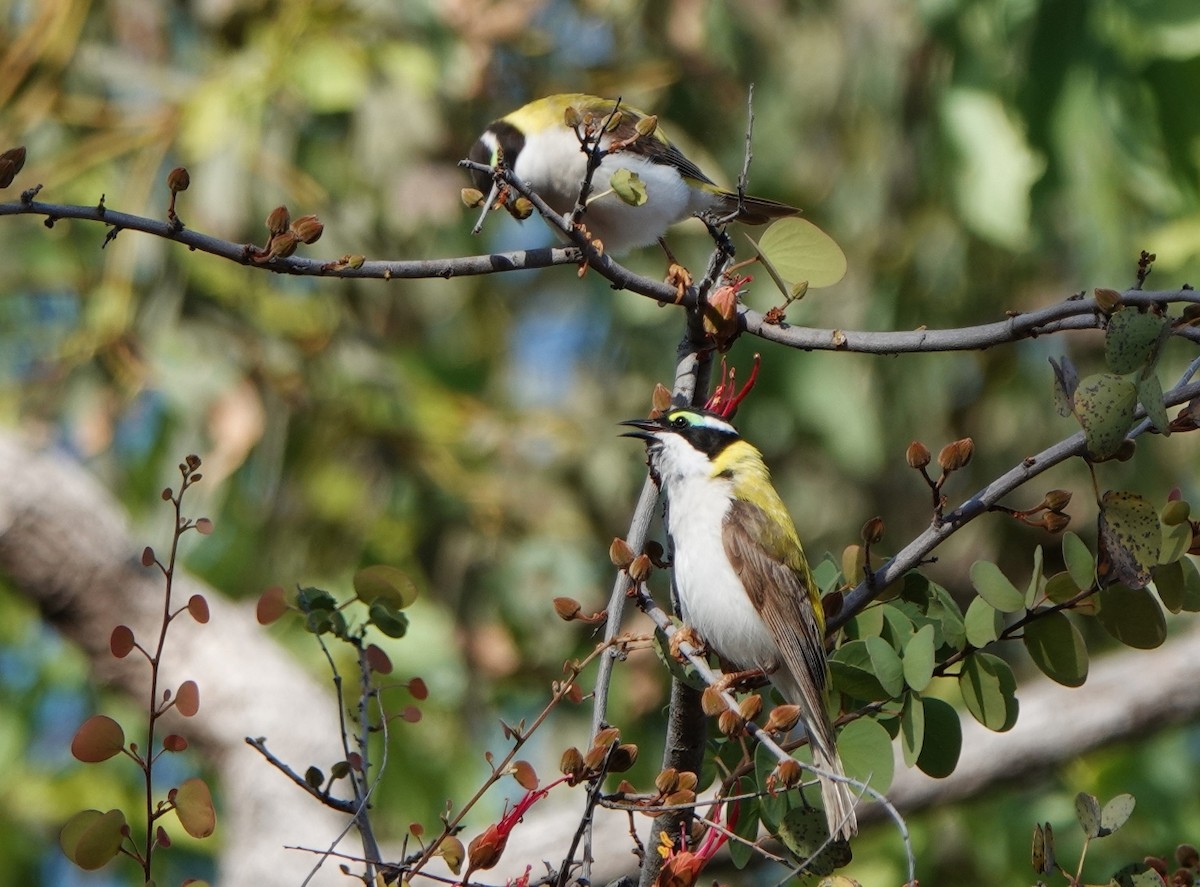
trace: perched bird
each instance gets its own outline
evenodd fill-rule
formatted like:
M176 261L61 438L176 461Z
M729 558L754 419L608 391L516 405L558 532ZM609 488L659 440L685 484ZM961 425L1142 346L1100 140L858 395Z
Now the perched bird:
M787 701L799 707L817 768L835 775L844 774L825 705L828 670L824 647L824 612L793 522L772 483L760 452L745 440L725 418L700 409L673 408L656 419L622 422L639 430L625 434L645 440L651 470L667 501L667 529L673 544L673 572L682 618L720 658L738 668L763 671ZM821 794L831 834L849 839L857 831L853 797L848 784L820 777Z
M669 226L697 213L720 217L736 212L736 220L755 226L773 219L798 214L801 210L775 201L738 195L718 187L664 135L648 116L622 103L600 138L601 149L608 150L592 179L593 191L582 220L592 237L601 240L607 253L618 254L659 241ZM617 105L614 101L584 94L559 94L533 101L489 125L469 152L470 160L494 167L501 162L557 212L564 215L575 207L586 172L586 158L574 128L567 123L568 109L574 108L578 120L592 119L598 131ZM624 168L636 174L645 185L646 200L634 207L609 188L613 175ZM496 196L491 176L473 169L471 176L490 206Z

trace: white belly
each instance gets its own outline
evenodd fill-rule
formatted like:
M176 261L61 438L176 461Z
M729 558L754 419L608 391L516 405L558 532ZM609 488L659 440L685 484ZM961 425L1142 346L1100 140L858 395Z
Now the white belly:
M701 191L689 188L674 170L647 160L629 151L622 151L605 156L593 178L593 196L582 219L590 233L604 243L606 251L616 254L653 243L673 224L714 205L717 201ZM573 208L586 170L586 160L576 141L556 133L531 135L516 161L514 173L528 184L558 213L565 214ZM642 206L630 206L614 193L597 196L609 190L612 175L622 167L636 173L646 186L648 198Z
M726 494L720 485L708 480L679 479L671 486L668 507L668 529L674 544L674 574L683 620L695 629L718 656L741 668L761 668L771 672L777 665L776 647L768 630L747 596L725 553L721 526L727 506Z

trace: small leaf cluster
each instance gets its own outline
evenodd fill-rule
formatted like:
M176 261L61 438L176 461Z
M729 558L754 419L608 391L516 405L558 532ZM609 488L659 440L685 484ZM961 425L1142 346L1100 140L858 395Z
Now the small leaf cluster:
M142 551L142 566L157 569L164 578L165 607L156 639L143 643L129 626L117 625L111 633L109 647L114 658L123 659L136 651L144 658L151 672L145 744L129 740L123 727L114 719L102 714L90 716L78 729L71 743L72 756L83 763L99 763L122 754L132 760L141 772L146 785L146 836L136 841L126 814L120 809L81 811L70 818L60 831L60 845L68 859L87 871L101 868L120 853L135 859L149 884L155 850L171 846L171 838L159 820L173 811L186 834L198 839L210 837L216 828L215 806L208 785L199 777L188 778L167 792L165 799L154 802L152 788L154 763L165 753L181 753L189 747L185 736L170 733L156 743L156 729L159 719L173 710L187 719L198 715L201 697L196 681L186 680L175 690L159 690L159 673L166 646L167 631L174 619L185 613L201 625L209 622L209 607L203 595L192 595L184 605L173 609L171 601L180 537L191 529L208 536L214 525L206 518L192 520L182 515L182 501L187 490L202 478L200 457L191 454L178 466L182 479L178 493L167 487L160 498L174 506L174 529L170 553L164 563L149 546Z

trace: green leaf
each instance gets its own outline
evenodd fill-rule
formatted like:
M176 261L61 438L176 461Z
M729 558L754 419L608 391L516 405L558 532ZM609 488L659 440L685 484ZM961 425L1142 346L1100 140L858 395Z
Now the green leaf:
M974 599L968 607L965 619L966 638L968 643L977 648L982 648L997 640L1003 627L1003 618L1000 612L981 596Z
M178 818L185 831L192 837L200 839L208 837L215 831L216 815L208 785L201 779L193 777L180 784L174 795L175 810Z
M953 706L943 700L924 696L921 700L924 710L925 738L916 763L921 771L934 778L944 778L954 771L960 756L962 744L961 722Z
M852 861L849 843L843 840L829 842L829 833L824 811L814 807L797 807L788 811L777 829L777 837L797 860L806 862L805 871L816 876L827 876Z
M1066 531L1063 536L1062 547L1064 562L1070 575L1078 590L1089 589L1093 585L1095 578L1095 560L1092 554L1080 537L1071 531Z
M759 823L758 802L756 798L749 798L739 802L737 821L732 830L736 836L741 837L744 841L730 841L728 845L730 858L736 869L743 869L758 853L753 843L757 840Z
M328 611L337 609L337 601L328 591L313 587L304 587L299 589L296 602L298 608L305 613L311 613L319 611Z
M1073 414L1074 394L1078 384L1078 374L1072 362L1064 355L1059 363L1053 358L1049 358L1054 374L1053 396L1056 409L1059 415L1065 418Z
M1134 372L1152 362L1156 356L1159 342L1167 321L1165 317L1124 305L1110 316L1105 337L1105 361L1112 373L1122 375Z
M1056 604L1064 603L1077 595L1080 590L1077 586L1075 580L1068 571L1063 571L1052 576L1046 581L1045 592L1047 600Z
M904 678L909 687L918 693L926 689L931 681L935 664L935 634L933 626L927 624L913 634L904 648L902 663Z
M901 749L905 765L910 768L919 760L925 737L925 708L920 696L914 693L906 697L901 713L900 724Z
M1088 656L1082 635L1062 611L1054 611L1030 620L1024 627L1024 644L1032 660L1041 671L1054 681L1068 687L1079 687L1085 682L1088 671Z
M402 613L386 600L380 599L369 605L369 621L384 634L393 638L401 638L406 634L409 623L406 614Z
M1015 697L1016 683L1011 669L1005 661L992 654L977 652L964 661L959 677L959 687L968 710L984 727L997 732L1005 732L1015 724L1018 712L1018 704Z
M871 662L871 669L883 690L892 698L897 698L901 695L904 685L904 675L901 659L889 643L879 636L865 638L865 643Z
M1166 636L1166 626L1162 610L1150 592L1146 588L1133 589L1120 585L1112 585L1099 592L1100 607L1097 616L1099 622L1113 637L1125 645L1138 649L1153 649L1162 644Z
M1044 592L1046 580L1044 573L1044 552L1040 544L1035 547L1033 568L1031 572L1031 578L1024 597L1025 609L1032 609L1037 603Z
M1157 510L1147 499L1134 493L1110 490L1103 495L1099 520L1099 539L1110 560L1113 573L1117 580L1132 588L1143 588L1151 579L1151 569L1158 564L1162 538Z
M1113 798L1105 804L1101 812L1101 836L1112 834L1121 828L1127 821L1133 812L1136 802L1134 796L1130 794L1120 794Z
M988 561L976 561L970 567L970 580L982 598L1002 613L1014 613L1024 609L1024 596L1003 574L997 565Z
M805 219L792 217L778 220L768 227L757 242L748 238L773 277L790 284L806 281L811 288L827 287L841 280L847 270L847 260L840 246L827 234L815 225Z
M631 206L638 207L646 203L648 195L645 184L638 174L627 168L622 167L612 174L610 181L610 187L623 202Z
M876 608L882 612L884 623L881 633L882 637L890 642L895 649L904 649L916 630L912 620L898 607L890 603Z
M1074 405L1075 413L1083 428L1088 452L1093 458L1102 460L1114 456L1121 445L1134 420L1137 400L1137 390L1133 383L1122 377L1109 374L1095 374L1082 380L1075 392Z
M1200 573L1191 557L1184 557L1179 562L1183 570L1184 588L1184 593L1182 609L1187 612L1200 612Z
M843 727L837 737L837 747L846 775L867 783L876 791L886 792L891 785L894 775L894 754L892 748L892 737L884 727L870 718L860 718Z
M1145 410L1148 418L1156 431L1163 436L1170 436L1170 422L1164 402L1161 383L1151 366L1137 376L1136 383L1138 401Z
M1101 810L1098 800L1093 796L1084 792L1079 792L1076 797L1075 802L1076 816L1086 836L1090 838L1100 837L1101 822Z
M1185 582L1183 565L1178 560L1170 563L1158 565L1152 572L1154 587L1164 606L1170 612L1176 614L1183 610L1185 598Z
M891 694L886 691L875 674L870 652L864 639L843 643L829 658L830 669L834 684L838 690L856 699L868 702L885 700L891 698Z
M845 630L846 636L851 639L864 639L869 636L879 636L882 632L884 624L883 607L876 606L866 608L854 616L847 624Z
M1160 548L1159 560L1160 564L1172 563L1181 559L1191 546L1192 538L1192 530L1190 522L1186 521L1183 523L1170 526L1162 525L1162 540Z
M123 812L118 809L113 809L103 813L97 810L84 810L71 817L60 831L59 841L65 855L80 868L89 871L97 870L117 856L124 838L123 831L127 823Z
M406 572L392 566L380 564L361 569L353 576L353 586L359 599L369 604L378 601L386 602L398 610L406 609L418 598L418 592L416 586Z

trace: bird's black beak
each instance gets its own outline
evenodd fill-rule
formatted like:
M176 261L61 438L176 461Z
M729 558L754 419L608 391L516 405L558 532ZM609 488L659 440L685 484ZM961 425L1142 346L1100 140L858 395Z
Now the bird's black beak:
M657 421L649 419L636 419L620 422L619 425L632 427L638 430L622 433L621 436L641 439L648 442L657 440L657 436L654 432L658 431L661 427Z

